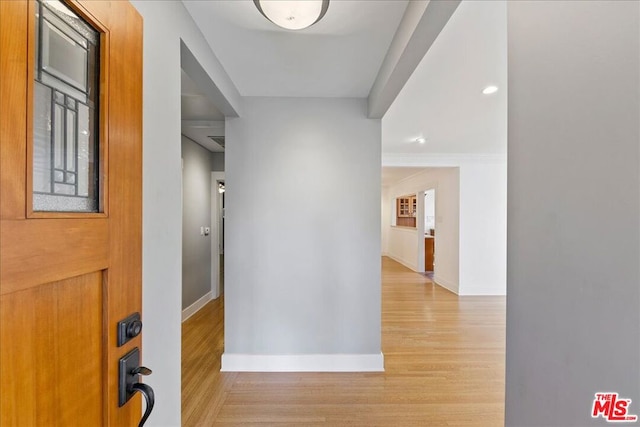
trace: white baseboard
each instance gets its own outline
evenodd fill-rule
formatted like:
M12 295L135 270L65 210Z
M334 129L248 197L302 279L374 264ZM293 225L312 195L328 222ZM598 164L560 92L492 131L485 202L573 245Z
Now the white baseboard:
M384 357L382 353L376 354L319 354L297 355L259 355L223 353L221 363L221 372L384 372Z
M434 276L433 281L438 285L452 292L457 295L459 294L457 291L458 286L438 276Z
M419 272L417 270L417 266L405 260L394 256L390 254L387 254L388 257L401 264L415 272Z
M506 296L506 290L502 288L498 290L494 289L488 286L483 288L484 287L473 288L470 290L467 288L464 289L464 291L459 293L460 296Z
M210 291L192 304L188 307L182 311L182 322L186 321L190 317L192 316L211 300L212 300L212 292Z

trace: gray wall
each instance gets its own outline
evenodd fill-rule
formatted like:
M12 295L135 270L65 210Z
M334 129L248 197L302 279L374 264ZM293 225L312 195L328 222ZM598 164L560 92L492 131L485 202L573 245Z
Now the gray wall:
M242 353L251 355L344 354L379 354L381 350L380 225L380 194L381 134L380 121L366 119L366 99L244 98L242 118L226 119L226 186L225 309L225 353Z
M153 369L153 374L144 380L155 389L156 404L146 426L181 426L181 273L182 269L181 218L181 116L180 105L181 71L180 48L181 40L190 49L227 99L239 108L241 101L240 95L181 2L134 0L132 2L144 18L143 87L144 98L143 185L143 363Z
M585 1L533 2L508 2L509 73L508 246L506 426L572 426L605 425L605 420L590 417L595 392L610 391L632 400L631 413L640 414L640 366L639 205L639 127L640 117L639 30L640 2Z
M211 153L211 170L214 171L223 172L225 169L225 153L223 152L214 152L216 153Z
M183 187L182 262L182 309L186 308L211 291L211 235L201 236L201 227L211 227L211 152L186 137L182 136L182 150L183 168L182 181Z

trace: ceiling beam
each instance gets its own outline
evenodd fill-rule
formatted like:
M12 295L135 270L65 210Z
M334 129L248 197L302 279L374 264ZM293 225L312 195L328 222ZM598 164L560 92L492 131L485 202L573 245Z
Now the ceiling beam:
M214 136L218 137L221 136L225 136L225 122L223 121L190 120L182 120L181 124L182 134L188 133L190 138L193 139L197 136L207 136L205 137ZM197 139L195 142L200 143Z
M368 97L368 118L379 119L383 117L411 75L440 33L460 3L460 0L449 0L445 1L410 1L381 66Z
M214 65L219 65L219 74L217 77L220 81L213 81L211 77L198 61L183 41L181 40L181 47L180 51L181 55L181 67L184 71L215 107L223 113L225 117L238 117L240 113L241 96L231 80L213 54L212 55L216 62Z
M206 128L220 128L224 129L225 125L224 121L199 120L198 120L182 120L181 123L183 127Z

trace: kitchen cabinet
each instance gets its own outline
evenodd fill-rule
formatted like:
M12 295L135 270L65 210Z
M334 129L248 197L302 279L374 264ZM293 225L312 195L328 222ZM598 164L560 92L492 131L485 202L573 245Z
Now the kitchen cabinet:
M434 256L435 238L431 236L425 236L425 271L434 271Z
M396 207L396 225L401 226L416 227L417 201L416 195L410 195L406 196L401 196L396 199L397 206Z

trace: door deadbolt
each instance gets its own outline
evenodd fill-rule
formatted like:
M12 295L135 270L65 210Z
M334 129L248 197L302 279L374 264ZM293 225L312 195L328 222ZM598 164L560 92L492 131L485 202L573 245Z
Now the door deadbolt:
M117 345L120 347L133 338L137 336L141 333L142 329L142 323L140 313L136 313L138 312L132 314L118 323Z

